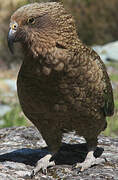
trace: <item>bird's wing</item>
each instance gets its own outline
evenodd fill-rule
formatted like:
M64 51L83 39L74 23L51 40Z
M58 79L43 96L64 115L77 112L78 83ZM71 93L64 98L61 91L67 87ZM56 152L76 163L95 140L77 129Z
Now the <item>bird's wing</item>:
M114 104L113 93L111 85L110 80L107 73L106 74L106 70L104 70L105 81L106 83L106 88L104 92L104 98L105 102L104 107L104 112L106 116L110 116L113 115L114 111Z
M103 72L103 76L104 76L103 78L105 82L106 86L104 90L104 95L103 93L104 99L104 103L105 101L103 109L104 111L105 116L109 116L113 115L114 111L114 101L112 88L109 76L108 76L106 68L103 62L100 58L95 51L92 52L96 54L94 55L97 56L97 61L99 66L102 68Z

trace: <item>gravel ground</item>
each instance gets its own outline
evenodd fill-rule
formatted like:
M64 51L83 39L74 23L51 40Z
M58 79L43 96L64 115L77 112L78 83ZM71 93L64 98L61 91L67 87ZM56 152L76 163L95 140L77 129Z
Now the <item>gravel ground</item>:
M42 174L40 171L33 179L42 180L55 180L53 179L60 180L118 180L118 138L113 139L113 138L100 135L99 138L98 148L95 154L99 156L104 147L104 152L102 153L102 157L106 158L106 162L100 165L94 166L87 170L81 173L76 169L72 170L72 165L78 161L82 161L85 157L86 153L86 145L83 138L78 136L73 133L75 132L71 132L65 135L64 133L63 141L67 145L63 145L61 149L59 158L57 158L57 165L48 169L47 175ZM0 130L0 180L20 180L31 179L30 175L36 163L41 157L45 156L49 152L43 147L46 147L45 141L42 138L40 134L35 127L14 127L12 128L6 128Z

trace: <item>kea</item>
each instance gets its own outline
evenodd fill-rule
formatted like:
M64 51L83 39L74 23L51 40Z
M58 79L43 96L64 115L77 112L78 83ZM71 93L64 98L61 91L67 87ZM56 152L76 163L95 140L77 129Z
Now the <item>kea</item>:
M86 141L88 152L85 160L81 163L78 162L75 167L80 169L81 172L95 164L101 163L101 158L95 157L94 153L97 147L97 138L101 131L105 129L107 125L105 117L113 115L114 109L114 105L113 94L111 84L104 64L96 52L82 43L77 33L75 23L72 16L65 10L62 4L54 2L49 2L47 3L32 3L21 7L15 11L11 17L10 25L8 35L8 45L12 53L14 51L14 42L20 42L23 51L24 57L18 76L17 83L17 88L20 104L24 113L29 120L35 125L42 135L48 146L50 154L48 154L37 162L37 165L33 172L34 176L39 170L47 171L47 167L55 165L55 155L58 151L61 145L61 141L64 132L75 131L79 136L83 136Z

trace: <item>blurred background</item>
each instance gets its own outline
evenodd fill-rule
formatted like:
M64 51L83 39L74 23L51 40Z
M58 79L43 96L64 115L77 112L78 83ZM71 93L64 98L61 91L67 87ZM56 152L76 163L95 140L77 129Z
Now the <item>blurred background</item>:
M115 112L113 117L107 118L108 126L104 134L107 135L114 136L112 137L118 136L118 0L101 0L103 1L95 0L57 0L57 2L63 2L64 6L73 16L75 20L78 34L81 40L86 44L94 49L100 55L106 66L112 83L114 93L115 103ZM14 55L10 54L9 50L7 46L7 35L9 26L9 22L11 14L19 7L23 5L29 3L37 1L35 0L0 0L0 128L8 127L13 126L22 126L24 125L29 126L30 122L25 118L20 108L17 96L16 89L16 79L21 62L22 56L19 45L17 45ZM38 0L37 2L49 2L49 0Z

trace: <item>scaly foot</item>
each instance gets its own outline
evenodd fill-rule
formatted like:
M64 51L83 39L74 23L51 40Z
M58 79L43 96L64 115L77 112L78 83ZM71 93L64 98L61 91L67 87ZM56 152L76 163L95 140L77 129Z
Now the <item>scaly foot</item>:
M85 160L83 160L85 161L81 163L77 163L74 167L75 168L80 168L80 170L81 172L89 168L94 165L101 164L99 163L104 163L105 161L105 159L101 158L95 158L94 155L94 151L89 151L87 155Z
M31 177L35 176L37 172L39 172L41 169L45 175L47 172L47 168L51 166L54 166L55 164L55 162L54 161L50 161L50 160L52 156L53 155L49 154L39 160L37 163L36 167L34 169L31 174Z

